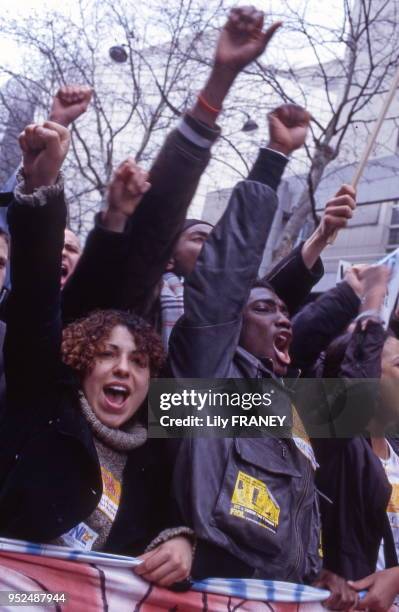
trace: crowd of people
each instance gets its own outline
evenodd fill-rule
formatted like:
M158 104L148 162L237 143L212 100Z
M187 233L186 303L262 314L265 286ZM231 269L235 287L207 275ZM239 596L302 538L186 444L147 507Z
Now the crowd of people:
M399 417L395 381L399 376L399 343L395 315L387 331L380 316L390 274L384 266L353 266L342 282L312 302L307 297L324 273L320 256L334 234L346 227L356 209L356 193L350 185L337 186L314 233L260 279L257 275L278 203L276 192L291 153L304 145L311 117L302 107L286 103L269 114L269 144L261 149L248 177L234 186L224 215L216 225L185 216L220 130L216 122L228 92L242 70L262 54L281 24L275 23L265 30L263 13L251 7L233 9L219 36L209 77L194 104L167 137L148 174L130 157L115 169L105 200L83 247L69 227L62 166L70 145L69 125L88 109L92 92L87 86L64 86L57 92L47 122L28 125L19 137L22 160L8 208L9 234L0 232L0 282L4 285L7 263L10 267L11 292L3 302L0 452L0 536L136 556L143 560L135 571L146 580L168 587L207 577L260 578L304 583L331 590L326 606L332 609L389 610L399 594L399 443L384 433ZM147 397L151 378L159 376L194 379L264 379L274 383L281 403L291 410L303 435L223 438L154 439L147 432ZM333 409L342 413L355 404L364 428L352 437L308 438L300 406L293 407L288 379L301 377L346 381L345 393L336 394ZM232 501L242 485L262 493L263 510L249 501L241 514L232 511ZM355 402L358 380L381 380L381 387L371 386L365 400Z

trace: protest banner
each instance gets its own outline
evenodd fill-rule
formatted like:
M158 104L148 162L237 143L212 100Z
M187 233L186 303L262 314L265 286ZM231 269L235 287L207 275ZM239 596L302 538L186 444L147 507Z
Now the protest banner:
M254 612L266 606L270 612L322 612L322 604L329 596L329 592L304 585L263 580L227 579L210 579L194 583L189 591L176 592L149 584L134 573L133 568L139 563L138 559L117 555L73 550L69 548L4 539L0 539L0 610L5 611L14 609L17 595L26 594L27 599L24 603L24 609L36 612L43 612L53 609L63 612L155 612L171 610L175 612L228 612L232 610ZM57 597L49 607L50 597Z
M386 265L391 271L389 282L387 287L387 291L381 311L381 316L384 322L385 329L387 328L391 314L395 306L399 292L399 248L385 256L376 263L376 265ZM336 281L337 283L342 281L348 268L354 265L346 260L339 260Z

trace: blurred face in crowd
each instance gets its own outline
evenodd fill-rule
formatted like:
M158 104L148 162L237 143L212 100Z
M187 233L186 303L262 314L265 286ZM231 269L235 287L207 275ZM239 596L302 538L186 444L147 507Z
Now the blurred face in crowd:
M292 330L287 307L272 290L261 287L252 289L243 314L243 324L239 344L250 353L259 359L265 359L272 363L274 373L280 376L285 375L290 361L289 350L292 339Z
M134 338L129 330L124 325L116 325L100 347L92 368L83 380L83 391L90 406L97 418L105 425L112 428L118 428L125 423L137 412L147 395L150 381L150 372L148 355L137 350Z
M167 269L173 271L179 276L187 277L194 268L198 257L207 238L213 228L210 225L198 223L190 227L182 232L176 244L172 259L168 264Z
M384 344L381 359L381 401L379 405L378 419L382 420L386 423L393 423L399 421L399 340L394 337L388 337Z
M71 230L67 229L65 231L64 245L62 253L61 278L61 288L63 288L69 278L72 274L76 266L81 254L81 246L78 237Z
M4 285L6 276L7 264L9 257L9 246L7 241L5 237L0 234L0 292Z

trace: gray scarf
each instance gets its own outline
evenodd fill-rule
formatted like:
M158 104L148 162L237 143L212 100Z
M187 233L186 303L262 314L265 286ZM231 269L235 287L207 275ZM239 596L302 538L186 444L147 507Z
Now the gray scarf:
M124 426L124 430L109 427L103 424L97 417L89 405L82 390L79 394L82 411L95 437L99 439L104 445L120 452L127 452L143 445L147 439L147 429L141 424L133 422L134 417L127 422Z

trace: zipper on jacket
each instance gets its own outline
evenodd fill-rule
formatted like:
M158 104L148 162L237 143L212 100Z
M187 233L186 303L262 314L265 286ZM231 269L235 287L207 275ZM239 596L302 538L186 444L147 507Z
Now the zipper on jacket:
M309 477L312 472L312 469L309 461L307 459L308 468L306 474L305 484L302 490L302 493L299 500L295 511L294 522L294 531L297 541L298 545L296 559L294 564L293 569L289 574L289 576L291 575L299 569L301 561L303 558L303 551L302 540L299 533L298 524L298 519L303 503L307 496L309 488L309 485L311 478Z
M278 443L280 444L281 448L282 457L285 459L286 459L287 450L285 444L281 439L277 438Z

